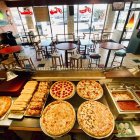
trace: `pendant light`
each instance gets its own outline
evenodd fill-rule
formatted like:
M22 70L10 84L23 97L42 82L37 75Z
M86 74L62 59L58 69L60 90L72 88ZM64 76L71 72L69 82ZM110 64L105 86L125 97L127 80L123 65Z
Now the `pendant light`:
M126 26L126 28L130 28L129 29L133 28L134 24L134 13L133 13L129 21Z

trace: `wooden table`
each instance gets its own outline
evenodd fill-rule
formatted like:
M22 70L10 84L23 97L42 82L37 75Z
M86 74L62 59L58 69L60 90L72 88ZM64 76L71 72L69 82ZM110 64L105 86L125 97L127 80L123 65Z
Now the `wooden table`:
M91 41L93 40L87 39L80 39L80 45L85 47L85 49L83 59L87 58L86 57L86 47L89 45L93 45L95 44Z
M18 58L16 54L16 53L22 50L22 47L20 46L10 46L5 48L4 48L0 50L0 54L11 54L11 52L14 56L18 64L20 65L20 61L19 63Z
M121 44L112 42L103 42L105 43L100 43L99 46L100 47L104 49L108 49L109 50L108 53L105 65L105 67L107 67L110 55L112 49L113 50L117 50L122 49L125 47Z
M76 48L78 46L76 44L72 43L59 43L61 44L57 44L56 47L58 50L64 50L65 52L65 62L67 69L68 67L68 50L72 50Z

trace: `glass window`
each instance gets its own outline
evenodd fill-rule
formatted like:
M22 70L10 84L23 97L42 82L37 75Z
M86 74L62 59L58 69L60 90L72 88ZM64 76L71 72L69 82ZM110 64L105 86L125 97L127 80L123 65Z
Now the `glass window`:
M63 15L67 15L62 12L66 12L67 11L63 9L63 6L59 6L55 5L57 6L49 6L49 12L51 24L53 36L56 36L56 34L64 34L64 20Z

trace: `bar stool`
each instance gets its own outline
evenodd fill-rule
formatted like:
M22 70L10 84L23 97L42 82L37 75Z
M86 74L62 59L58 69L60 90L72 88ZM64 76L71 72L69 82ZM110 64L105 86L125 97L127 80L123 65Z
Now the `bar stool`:
M111 67L112 67L114 62L120 63L120 66L122 66L122 64L123 60L126 55L126 50L122 49L123 50L119 50L114 53L114 57L112 63L111 62ZM122 57L121 62L119 62L116 60L114 59L117 57Z
M19 53L18 55L18 59L20 63L20 66L23 68L29 68L27 67L34 69L36 69L32 60L31 57L26 56L24 53Z
M91 67L92 63L93 64L97 65L95 66L98 67L100 63L100 58L102 57L98 54L94 53L95 54L92 54L88 57L90 57L88 67L92 68ZM93 61L94 61L94 62L93 63Z
M70 59L70 68L78 68L79 64L80 61L80 66L82 69L82 58L80 57L83 57L79 54L75 54L71 56Z
M58 66L63 67L63 61L62 54L58 53L59 52L55 52L51 55L52 61L52 67L56 68ZM57 59L58 61L59 64L57 64Z

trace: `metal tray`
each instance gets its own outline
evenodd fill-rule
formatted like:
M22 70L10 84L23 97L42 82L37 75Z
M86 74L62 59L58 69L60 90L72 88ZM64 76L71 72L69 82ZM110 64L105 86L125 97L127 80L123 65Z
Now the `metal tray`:
M36 117L34 118L38 117L37 118L41 117L42 114L47 101L49 94L47 94L45 98L44 104L43 104L40 115L31 115L27 114L27 111L30 105L30 102L24 114L25 117Z
M118 100L134 100L135 98L135 97L131 91L127 89L123 90L112 90L110 91L112 96L115 101ZM119 93L117 94L126 94L132 99L122 99L124 98L117 99L112 95L115 94L114 92L118 93L117 92ZM125 93L125 92L126 92L127 93Z
M24 112L23 114L15 113L11 113L8 115L8 119L22 119L24 116Z
M106 84L104 86L104 91L106 92L105 96L108 103L110 107L110 109L114 115L117 120L124 119L133 120L135 118L140 118L140 111L121 111L117 104L115 99L113 97L111 92L113 91L111 90L110 90ZM127 89L133 96L135 101L138 102L137 98L133 95L133 92L129 89Z

